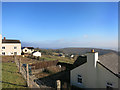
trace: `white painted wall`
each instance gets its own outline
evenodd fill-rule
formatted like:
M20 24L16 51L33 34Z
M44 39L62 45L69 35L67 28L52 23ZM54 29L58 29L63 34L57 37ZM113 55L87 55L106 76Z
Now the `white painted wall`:
M112 83L114 88L118 88L118 82L119 78L117 77L112 73L99 64L95 62L98 60L98 54L97 52L95 53L88 53L87 56L87 63L84 64L78 67L73 69L73 70L70 71L70 75L71 85L74 85L79 87L94 88L106 88L106 86L107 82ZM81 75L82 77L82 85L78 84L78 75Z
M87 77L86 66L87 68L86 64L84 64L80 66L75 68L74 69L70 71L70 81L71 85L73 85L79 87L85 87L87 84L86 85L87 81ZM81 86L78 82L78 77L77 79L78 75L81 75L83 79L82 80L83 83L82 84Z
M2 52L5 52L5 55L14 55L14 52L17 52L17 55L21 55L21 43L2 43L2 47L5 47L5 49L2 49ZM15 50L14 47L17 47Z
M35 52L34 51L33 56L37 56L41 57L41 52Z
M71 55L71 58L75 57L73 56L75 55Z
M105 89L106 85L107 82L112 83L114 88L118 88L118 82L119 78L117 77L109 71L99 64L97 64L97 75L95 75L99 78L96 80L100 81L98 83L98 87L104 87Z

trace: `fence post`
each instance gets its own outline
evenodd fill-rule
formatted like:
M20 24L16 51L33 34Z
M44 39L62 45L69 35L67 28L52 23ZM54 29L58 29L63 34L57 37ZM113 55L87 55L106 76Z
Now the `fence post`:
M14 55L15 63L16 61L16 56Z
M26 67L27 73L27 84L29 88L29 66L28 68L29 64L28 63Z
M57 90L61 90L61 82L62 81L58 80L56 82L56 88Z
M19 71L21 74L21 58L20 56L19 63Z

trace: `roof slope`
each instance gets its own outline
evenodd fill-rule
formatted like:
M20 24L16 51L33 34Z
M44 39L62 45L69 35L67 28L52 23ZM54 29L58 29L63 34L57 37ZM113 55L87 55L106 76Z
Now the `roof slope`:
M74 68L79 66L87 62L87 56L79 56L76 60L73 65L74 67Z
M118 54L111 52L113 53L109 53L104 55L99 56L100 63L102 64L110 70L115 73L118 74Z
M16 40L8 39L2 39L2 43L21 43L20 40Z

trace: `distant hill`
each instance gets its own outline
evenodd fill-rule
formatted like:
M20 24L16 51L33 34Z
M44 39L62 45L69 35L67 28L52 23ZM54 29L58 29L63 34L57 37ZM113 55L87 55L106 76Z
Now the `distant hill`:
M63 51L63 53L68 54L76 54L80 55L87 54L85 53L92 51L90 50L94 48L91 48L63 48L59 50ZM108 53L113 52L117 53L118 52L113 50L107 49L101 49L95 48L93 49L98 52L99 52L99 55L107 54Z

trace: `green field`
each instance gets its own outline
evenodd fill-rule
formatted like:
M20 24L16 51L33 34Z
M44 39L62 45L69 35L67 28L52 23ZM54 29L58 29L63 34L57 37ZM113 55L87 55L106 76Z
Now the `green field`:
M67 57L54 56L46 55L42 55L41 59L48 60L49 61L54 60L58 60L60 62L68 63L73 64L75 60L74 59L70 59Z
M18 68L17 69L16 64L11 62L3 62L2 65L2 88L26 88L26 82L25 81L21 75L20 73L19 75Z

